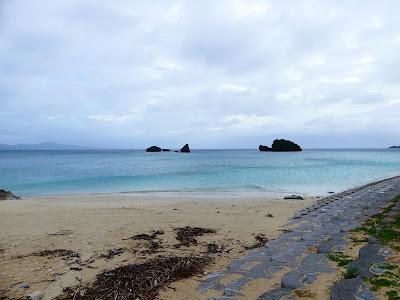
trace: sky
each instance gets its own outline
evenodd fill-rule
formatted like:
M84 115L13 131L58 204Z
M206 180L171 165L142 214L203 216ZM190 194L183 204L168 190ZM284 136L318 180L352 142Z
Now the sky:
M152 145L177 148L188 142L192 148L257 148L259 144L270 145L275 138L288 138L307 148L384 147L400 143L400 5L398 1L308 1L284 1L230 0L212 1L52 0L0 0L0 143L36 143L46 141L106 148L142 148Z

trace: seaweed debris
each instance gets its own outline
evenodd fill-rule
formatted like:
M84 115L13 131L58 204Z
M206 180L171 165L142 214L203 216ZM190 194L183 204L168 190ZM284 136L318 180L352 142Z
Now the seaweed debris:
M160 235L164 234L164 231L162 230L153 230L152 234L138 234L133 236L127 239L139 240L143 240L150 241L156 239L158 235Z
M114 249L110 249L100 255L100 258L111 259L115 256L121 255L127 249L125 248L112 248Z
M86 287L81 286L65 289L63 295L57 298L59 300L76 299L74 300L99 299L117 299L121 300L132 299L150 300L156 298L161 289L165 288L169 284L178 280L190 277L194 275L203 273L205 266L212 261L210 257L202 257L188 256L186 257L159 257L140 264L132 264L101 273L91 285Z
M157 252L158 249L163 248L161 239L158 238L158 236L164 234L164 230L153 230L152 234L138 234L131 237L128 239L130 239L149 242L147 244L147 250L141 252L143 253L147 253L149 254Z
M58 257L70 259L68 258L78 258L80 257L79 253L75 252L71 250L61 249L54 249L52 250L45 250L38 252L31 253L26 255L19 255L14 257L17 258L21 258L33 256L44 257L54 258Z
M196 245L198 242L196 238L205 234L215 233L216 231L213 229L208 228L194 227L186 226L179 228L175 228L176 235L176 239L181 243L177 245L179 246L178 247L182 245L185 246Z
M214 242L210 243L208 243L207 246L207 253L219 253L223 252L224 248L223 246L220 246Z

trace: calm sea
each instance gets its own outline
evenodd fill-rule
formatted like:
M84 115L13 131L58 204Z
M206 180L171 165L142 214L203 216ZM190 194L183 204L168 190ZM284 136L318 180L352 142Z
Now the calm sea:
M266 193L283 192L304 193L310 195L324 194L329 191L337 191L391 176L400 175L400 151L395 149L375 150L306 150L302 152L274 153L263 153L256 150L193 150L191 154L177 153L147 153L143 151L115 150L65 151L0 151L0 188L10 190L21 196L33 195L125 192L160 192L219 193L223 194L236 193Z

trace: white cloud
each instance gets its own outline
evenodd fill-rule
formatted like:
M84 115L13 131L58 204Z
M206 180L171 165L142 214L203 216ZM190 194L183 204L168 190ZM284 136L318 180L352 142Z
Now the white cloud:
M253 91L255 90L251 88L246 86L231 84L224 84L221 86L221 90L230 92L243 93Z
M238 127L251 128L269 125L275 124L277 123L277 119L273 117L269 116L262 116L255 114L248 115L246 114L239 114L235 115L230 115L223 118L222 123L227 125L229 126Z
M87 117L89 120L93 120L102 122L117 123L129 122L137 120L141 119L139 118L141 117L135 114L122 115L108 114L98 114L96 115L88 115Z

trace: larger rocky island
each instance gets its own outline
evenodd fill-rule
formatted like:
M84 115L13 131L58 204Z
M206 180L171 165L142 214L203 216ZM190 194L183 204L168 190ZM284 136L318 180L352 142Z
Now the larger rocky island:
M279 152L298 151L302 151L302 148L297 144L289 140L281 139L275 139L273 142L272 146L270 147L264 145L260 145L259 147L259 151L266 152L271 152L269 151L275 152Z

